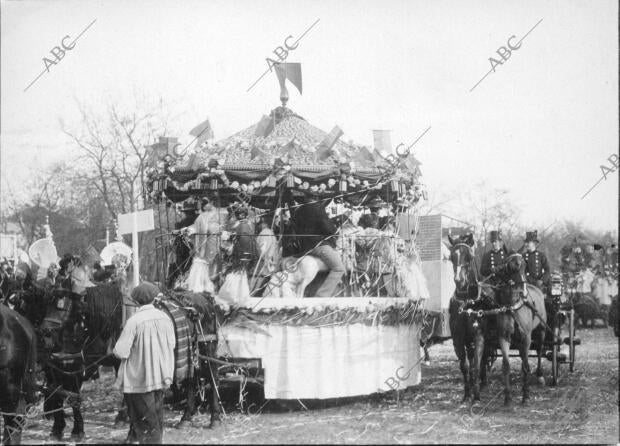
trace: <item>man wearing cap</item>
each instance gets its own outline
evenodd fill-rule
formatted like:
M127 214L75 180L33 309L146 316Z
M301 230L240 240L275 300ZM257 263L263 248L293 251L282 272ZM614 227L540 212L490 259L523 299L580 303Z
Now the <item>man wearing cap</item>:
M501 236L501 231L490 231L490 240L492 247L492 249L485 253L481 261L480 274L483 277L494 275L502 266L506 257L506 249ZM493 281L497 279L490 279Z
M525 250L523 253L523 257L526 263L526 282L539 287L545 294L545 288L548 284L550 279L550 266L544 253L538 251L537 246L539 242L537 235L537 230L529 232L526 232L525 245Z
M148 282L144 282L132 290L131 298L139 305L139 309L127 321L113 351L116 356L122 360L118 374L117 385L121 386L124 395L131 424L127 442L137 441L141 444L162 443L163 425L163 404L164 390L171 386L174 370L174 358L175 334L172 322L166 314L152 305L154 299L159 293L157 286Z

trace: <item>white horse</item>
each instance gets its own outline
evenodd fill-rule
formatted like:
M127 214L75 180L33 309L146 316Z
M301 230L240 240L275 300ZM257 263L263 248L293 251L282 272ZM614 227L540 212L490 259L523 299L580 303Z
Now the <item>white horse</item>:
M317 257L307 255L301 258L288 257L282 258L282 270L273 274L267 287L264 297L287 298L303 298L307 287L320 271L328 271L328 268L322 260Z

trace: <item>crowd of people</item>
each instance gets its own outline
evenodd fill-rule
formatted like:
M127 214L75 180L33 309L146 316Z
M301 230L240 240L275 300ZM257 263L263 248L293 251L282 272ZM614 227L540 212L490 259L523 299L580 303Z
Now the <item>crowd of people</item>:
M246 277L248 284L248 293L252 296L266 296L270 291L269 283L274 274L282 270L282 259L292 257L299 260L309 256L321 262L324 277L315 284L311 294L316 297L362 294L376 296L410 295L428 297L428 293L421 284L423 277L415 261L415 249L398 236L395 218L389 215L388 206L379 197L371 199L363 209L330 215L331 207L313 197L291 199L283 209L260 212L237 202L226 209L217 208L208 198L201 199L199 212L195 203L188 199L179 210L185 215L176 225L174 245L175 260L169 266L167 282L170 288L178 287L197 291L217 292L227 287L227 277Z
M610 305L612 296L617 295L618 261L618 250L615 244L605 247L601 244L587 242L579 243L576 237L572 243L562 248L560 267L565 289L584 294L592 294L602 306ZM523 246L519 251L523 256L526 264L525 281L540 288L545 294L549 291L552 273L549 262L545 253L539 250L539 242L537 231L526 232ZM486 252L481 260L480 275L491 282L495 280L495 274L502 266L508 254L508 250L503 242L500 231L491 231L490 236L491 249Z

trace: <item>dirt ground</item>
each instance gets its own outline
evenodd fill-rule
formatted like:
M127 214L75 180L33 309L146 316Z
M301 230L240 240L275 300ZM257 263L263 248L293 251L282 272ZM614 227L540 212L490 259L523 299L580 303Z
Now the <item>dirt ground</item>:
M164 441L170 443L394 443L596 443L617 444L619 440L618 411L618 341L610 328L578 330L583 344L577 348L576 372L569 373L567 364L561 366L559 386L537 385L535 377L531 378L531 403L525 407L520 404L519 359L511 359L514 405L504 409L501 391L501 360L495 363L491 372L489 386L482 394L482 402L475 406L461 404L462 382L450 341L431 349L431 364L422 366L422 383L404 391L358 398L307 410L298 402L289 402L288 410L269 402L258 415L248 415L235 411L227 413L221 426L213 430L207 429L207 415L196 416L191 427L178 430L173 427L181 412L166 410ZM84 443L121 443L127 435L127 427L113 428L113 419L121 396L111 390L112 374L105 372L100 380L84 384L83 403L86 437ZM47 442L52 421L39 419L30 420L22 441L27 444ZM550 381L550 362L544 359L545 377ZM534 371L535 360L531 357L530 362ZM70 424L65 434L68 442Z

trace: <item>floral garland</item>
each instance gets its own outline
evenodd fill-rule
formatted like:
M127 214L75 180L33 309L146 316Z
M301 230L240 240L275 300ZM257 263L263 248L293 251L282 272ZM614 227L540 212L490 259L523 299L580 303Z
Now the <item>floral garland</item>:
M222 310L222 323L228 325L235 325L243 327L250 320L252 325L257 324L272 324L298 326L310 326L317 327L354 324L359 323L372 326L383 325L391 326L402 325L409 325L413 323L423 324L429 313L422 308L422 302L410 300L402 305L391 305L385 308L378 308L374 305L369 305L364 308L339 308L335 306L321 306L305 308L298 307L274 309L261 309L254 311L244 308L233 308L226 310Z
M380 190L389 184L391 189L398 197L399 205L410 205L416 203L422 197L426 198L426 192L421 184L417 183L415 175L402 171L404 167L403 163L397 162L390 162L387 167L382 167L383 174L379 180L375 183L357 178L352 174L354 164L342 158L333 172L333 177L318 184L311 185L309 181L304 181L292 173L290 161L287 156L274 157L272 169L268 176L262 181L251 181L245 184L237 181L230 181L226 174L225 170L221 168L225 160L213 158L208 161L207 171L199 173L195 178L185 182L176 181L171 178L177 168L177 159L168 154L156 162L156 166L147 168L147 185L150 198L155 201L165 197L165 191L170 185L179 191L187 192L205 190L216 190L222 187L236 190L247 195L251 195L262 188L267 187L276 187L278 181L285 179L287 187L320 195L337 193L350 194L367 190Z

